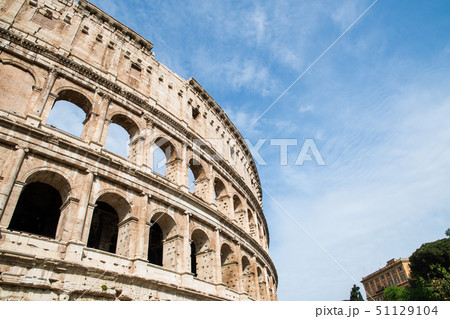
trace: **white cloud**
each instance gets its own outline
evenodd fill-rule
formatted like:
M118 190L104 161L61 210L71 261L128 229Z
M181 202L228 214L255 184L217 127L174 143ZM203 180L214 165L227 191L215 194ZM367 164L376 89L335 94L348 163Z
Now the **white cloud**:
M314 110L314 106L312 105L307 105L305 106L301 106L299 109L299 111L300 113L311 112Z

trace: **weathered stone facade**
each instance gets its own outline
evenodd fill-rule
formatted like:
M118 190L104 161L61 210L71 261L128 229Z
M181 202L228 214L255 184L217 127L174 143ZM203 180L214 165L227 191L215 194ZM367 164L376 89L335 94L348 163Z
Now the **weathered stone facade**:
M261 187L256 167L243 138L220 107L194 79L184 80L154 59L151 43L85 0L0 0L0 299L5 300L276 300L277 272L268 254L269 237L266 221L262 211ZM60 101L70 101L86 113L81 136L73 136L46 124L55 104ZM110 123L120 124L130 135L128 159L123 158L104 149ZM153 171L153 151L159 147L166 154L165 177ZM189 185L189 170L194 177L195 188Z

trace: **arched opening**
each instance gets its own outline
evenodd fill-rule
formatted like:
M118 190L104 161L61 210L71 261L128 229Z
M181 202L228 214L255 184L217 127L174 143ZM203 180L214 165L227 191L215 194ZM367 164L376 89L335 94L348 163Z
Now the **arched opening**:
M130 142L139 134L139 129L137 125L131 119L126 116L122 114L117 114L111 117L111 122L108 129L108 134L104 148L122 157L127 158L131 160L133 159L137 150L135 145L130 146Z
M190 192L199 195L202 193L202 185L200 185L200 181L205 175L204 170L201 164L197 159L191 158L188 163L188 185Z
M55 238L61 211L62 199L60 194L57 189L45 183L39 182L33 182L25 186L20 196L8 228L12 230L25 232L52 238Z
M153 171L159 174L160 175L165 176L167 168L167 160L166 156L161 148L155 145L153 152Z
M254 279L254 273L251 266L249 259L245 256L243 256L242 259L242 285L244 289L244 290L250 297L255 298Z
M265 290L266 284L264 278L263 273L260 267L257 267L258 286L259 290L260 300L264 300L266 299L266 295Z
M227 194L227 192L224 184L219 178L215 178L214 183L215 204L216 204L218 210L222 213L228 216L230 207L229 202L229 197Z
M105 145L105 149L124 158L127 158L129 153L129 147L130 137L128 133L124 128L117 124L111 123L108 129L108 134Z
M235 212L241 210L242 208L242 203L238 196L236 195L234 195L233 198L233 202L234 210Z
M86 124L87 117L92 107L90 101L81 93L69 89L59 92L46 123L46 124L77 137L82 137L85 122Z
M256 225L254 221L253 214L251 211L252 210L249 210L247 211L249 232L252 237L256 238Z
M116 253L118 232L118 227L119 219L117 213L114 208L110 205L106 203L101 201L97 201L96 206L93 213L87 247L93 248L112 253Z
M237 276L237 262L235 261L234 254L229 245L223 244L221 248L221 262L222 282L230 289L237 290L237 282L236 284Z
M220 179L216 178L215 178L214 182L214 186L215 202L217 205L218 199L219 201L222 196L226 195L226 189L224 184Z
M151 263L159 266L163 266L163 233L161 228L158 223L153 220L152 219L151 223L149 239L148 255L148 259L149 263Z
M157 213L151 218L148 241L148 257L149 263L168 268L176 269L177 263L177 251L183 245L180 237L176 236L177 230L175 221L166 213Z
M176 179L177 169L177 165L174 161L177 157L175 148L172 143L163 137L160 137L155 140L154 144L153 153L153 164L152 168L154 172L166 177L171 181L176 182L177 178Z
M258 220L258 228L259 240L260 244L264 246L264 239L265 235L264 228L263 224L260 218L258 216L257 222Z
M203 230L197 229L192 233L191 238L191 271L194 275L200 279L207 280L212 280L214 275L213 271L214 257L214 252L210 248L210 243L209 239L207 235Z
M269 274L269 299L271 300L275 300L274 291L274 281L273 276Z
M124 198L117 194L108 192L102 195L97 199L95 208L92 216L87 246L89 247L107 252L123 255L127 255L129 249L128 244L131 239L127 236L126 232L121 232L120 228L125 227L129 227L129 223L124 223L125 218L130 215L131 209L130 205Z
M240 199L237 195L234 195L233 198L233 203L234 219L235 223L239 225L243 228L245 227L245 210L243 209L243 205Z

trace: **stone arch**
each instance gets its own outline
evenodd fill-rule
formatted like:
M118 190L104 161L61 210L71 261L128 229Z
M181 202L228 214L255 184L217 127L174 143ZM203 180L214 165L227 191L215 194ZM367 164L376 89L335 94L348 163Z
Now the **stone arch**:
M27 67L16 61L7 59L2 61L0 58L0 75L1 73L0 82L0 109L6 110L12 113L23 115L27 114L28 108L32 94L38 78L32 69Z
M19 197L8 228L12 230L21 231L52 238L60 239L63 226L61 221L64 221L67 214L68 205L64 205L70 196L71 186L67 179L60 174L52 170L36 169L29 173L25 180L23 189Z
M256 238L256 224L254 218L253 213L249 208L247 211L248 225L248 227L250 235L254 238Z
M87 115L91 112L93 103L85 94L81 93L79 89L72 87L68 86L64 86L57 89L55 103L59 101L67 101L72 103L77 106L84 111Z
M266 284L263 271L262 270L258 265L257 270L258 285L260 300L265 300L266 298L265 287L266 289Z
M153 144L153 165L152 170L164 176L174 183L178 183L178 175L180 167L181 161L178 157L176 148L174 143L164 136L160 136L155 138ZM158 157L158 148L160 154L164 154Z
M140 129L137 123L131 118L127 115L126 115L121 112L116 112L112 114L111 114L109 118L110 122L116 124L120 126L126 130L130 137L130 140L132 140L137 136L139 135L140 131Z
M88 120L92 113L92 101L85 95L79 89L67 86L59 88L56 92L56 97L51 108L50 113L46 121L47 125L51 125L72 135L82 138L86 138L85 124Z
M191 272L196 277L203 280L212 280L214 277L214 251L210 247L210 241L208 236L203 230L199 229L195 229L191 234Z
M244 290L251 298L256 299L254 278L254 273L253 268L248 257L244 255L242 258L242 286Z
M245 211L243 202L240 197L236 194L234 195L233 196L233 210L234 214L233 218L235 223L239 225L243 228L245 228Z
M181 237L177 236L178 232L178 228L175 221L168 213L161 211L156 211L152 216L149 224L148 247L148 257L149 263L172 269L176 269L178 252L181 251L182 245Z
M229 204L229 196L225 184L219 177L215 177L213 185L214 185L214 196L215 204L217 205L217 209L222 213L228 216L229 216L230 205Z
M108 119L109 124L108 127L108 132L105 143L105 148L120 156L122 156L131 160L136 158L138 152L142 152L138 146L138 137L141 131L139 125L130 117L122 112L113 112ZM115 134L114 138L110 138L114 132Z
M191 192L203 199L207 199L208 187L208 183L209 179L206 177L206 173L201 161L193 157L188 160L188 186Z
M235 258L235 255L231 247L227 243L223 243L221 247L221 253L220 251L221 258L221 262L222 282L230 289L237 290L237 275L238 271L237 266L238 264Z
M87 245L88 247L122 255L129 255L129 244L132 240L129 236L130 221L131 213L131 207L125 197L113 190L106 190L97 195L96 206L93 212Z

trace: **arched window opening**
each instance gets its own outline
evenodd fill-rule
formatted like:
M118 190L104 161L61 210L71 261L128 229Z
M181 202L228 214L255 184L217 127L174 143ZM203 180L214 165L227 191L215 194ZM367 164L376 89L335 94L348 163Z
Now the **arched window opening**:
M84 126L86 115L83 110L76 105L70 102L61 100L60 101L56 101L52 108L46 124L50 126L54 127L69 134L77 137L81 137Z
M242 282L244 290L250 297L255 298L254 279L254 273L251 266L249 259L245 256L243 256L242 259Z
M264 239L265 235L264 228L263 224L260 218L258 216L258 226L259 240L262 245L264 243Z
M112 253L116 253L118 232L118 226L119 220L118 215L115 209L110 205L106 203L101 201L97 201L96 206L93 213L87 247L93 248Z
M111 123L108 129L108 134L105 145L105 149L124 158L127 158L129 153L129 147L130 137L128 133L124 128L117 124Z
M173 219L167 213L157 213L152 217L149 231L148 252L148 259L150 263L172 269L176 269L177 265L177 251L182 248L182 243L180 237L176 236L177 228Z
M188 164L188 185L190 192L194 193L198 195L199 195L205 191L200 189L205 188L200 185L200 181L205 175L204 170L201 164L197 159L191 158Z
M216 205L218 201L222 196L226 195L226 191L224 183L219 179L217 177L214 181L214 185L215 201Z
M236 196L233 196L233 202L234 210L235 212L241 210L242 208L242 203L238 196L234 195Z
M108 134L105 145L105 148L118 155L122 157L132 159L129 157L133 157L131 153L135 153L138 150L134 150L135 152L131 152L130 147L130 143L139 133L139 129L135 122L128 117L122 114L117 114L111 117L111 123L108 129Z
M233 204L234 218L234 222L239 225L243 228L245 228L245 210L243 209L243 205L240 199L237 195L234 195L233 198Z
M102 195L97 199L95 208L92 216L88 240L88 247L97 249L108 252L126 256L129 252L129 244L130 239L125 231L120 231L120 228L130 229L130 222L124 222L131 213L131 208L128 202L121 196L115 193L109 192Z
M210 249L210 242L208 237L206 233L199 229L197 229L192 233L191 238L191 271L194 275L200 279L207 280L213 280L214 274L214 251Z
M221 260L222 282L230 289L237 290L237 281L236 283L237 277L237 262L235 261L233 252L228 244L223 244L221 248Z
M249 232L252 237L256 238L256 225L254 221L253 214L249 209L247 212L248 216L249 230Z
M151 263L159 266L163 266L163 232L161 228L158 223L152 220L151 223L149 239L148 257L149 263Z
M160 137L155 140L153 152L153 171L161 175L166 177L172 181L176 182L176 177L177 169L176 164L174 161L177 157L175 148L172 143L162 137Z
M219 179L217 177L214 181L214 189L215 199L214 203L216 204L218 210L225 215L229 217L231 217L229 212L230 208L229 197L227 193L224 183Z
M260 300L262 300L266 299L265 287L266 285L262 271L260 267L258 267L257 270L258 284L259 290Z
M64 90L59 92L48 118L46 124L77 137L82 137L84 125L87 119L87 115L90 113L92 106L89 100L82 94L73 90Z
M53 187L45 183L39 182L33 182L25 186L20 196L12 217L10 224L8 228L12 230L25 232L52 238L55 238L60 216L60 209L62 205L62 201L60 193Z
M155 145L153 153L153 171L159 174L160 175L165 176L167 168L166 163L167 165L167 160L163 150L159 147Z

